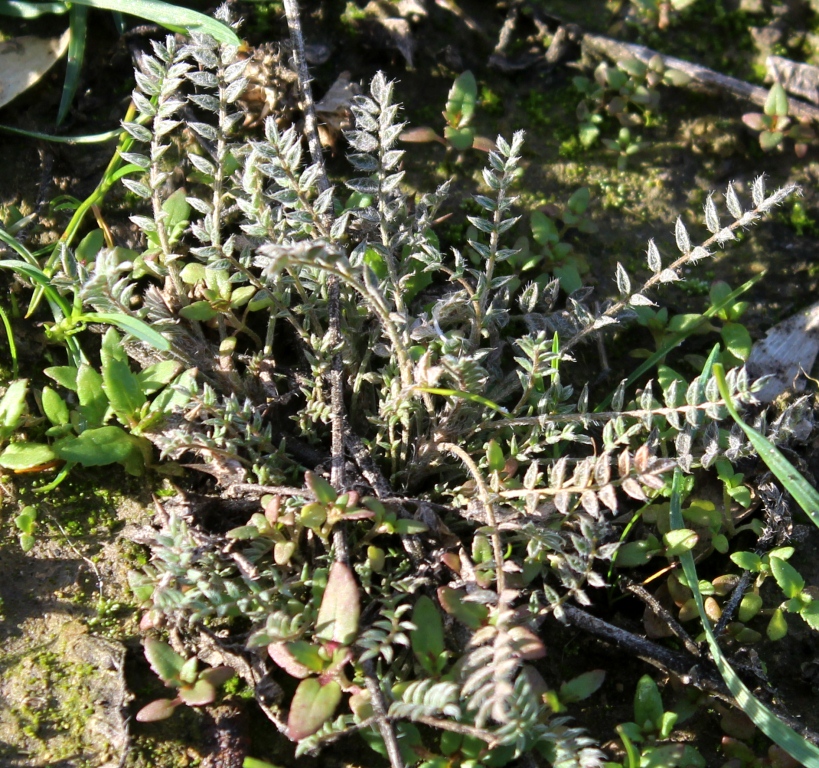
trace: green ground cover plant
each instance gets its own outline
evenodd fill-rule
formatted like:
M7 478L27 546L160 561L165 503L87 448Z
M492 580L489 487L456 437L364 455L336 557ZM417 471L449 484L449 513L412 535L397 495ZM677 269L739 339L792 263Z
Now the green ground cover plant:
M302 70L309 154L296 127L267 116L263 137L247 138L240 129L248 60L232 42L194 31L184 43L170 35L142 57L122 138L103 184L122 183L131 195L131 221L143 235L138 249L115 246L96 228L72 248L80 223L74 219L57 248L35 253L4 229L8 253L0 265L27 285L28 313L40 313L53 358L43 381L12 376L0 402L0 467L18 474L54 472L33 487L46 495L75 468L118 465L131 475L180 478L191 464L213 479L209 497L224 502L214 523L193 502L160 505L147 564L129 575L150 665L179 695L141 705L137 721L171 718L179 705L207 706L234 670L255 691L267 717L301 754L317 753L343 736L359 738L394 767L503 766L526 756L553 766L704 766L706 759L675 730L691 713L668 709L652 677L637 681L633 721L617 724L613 754L569 717L578 702L593 701L606 675L599 669L565 681L545 678L543 624L565 620L604 590L619 593L622 575L664 580L667 596L662 608L686 649L702 636L736 705L786 754L808 766L819 765L818 747L757 698L735 673L709 624L721 621L732 649L763 640L785 637L789 612L816 630L816 592L788 561L794 547L772 545L775 507L745 483L745 460L758 456L814 523L819 496L784 453L805 441L806 397L743 420L739 409L754 406L754 385L742 364L751 351L740 288L715 283L704 313L672 315L660 304L663 287L673 285L799 192L793 184L770 192L759 175L744 202L734 185L707 197L698 234L677 218L671 256L651 239L639 269L617 263L610 297L595 305L567 232L591 233L589 188L578 188L564 206L526 212L518 203L525 134L498 135L487 155L463 241L447 242L438 220L449 203L450 183L413 195L403 183L413 157L398 140L406 132L397 85L379 72L352 102L347 177L330 179L311 125L309 82ZM649 327L656 347L618 365L629 373L604 396L576 366L578 355L598 338L633 322ZM474 148L475 80L460 76L445 105L446 140L456 151ZM27 505L15 518L23 550L31 548L37 536L37 510ZM697 332L720 335L704 356L676 351ZM198 656L207 638L223 661L200 671ZM275 679L276 696L262 696L262 678ZM290 7L298 69L300 32ZM745 521L756 497L763 515ZM707 562L717 576L697 575Z

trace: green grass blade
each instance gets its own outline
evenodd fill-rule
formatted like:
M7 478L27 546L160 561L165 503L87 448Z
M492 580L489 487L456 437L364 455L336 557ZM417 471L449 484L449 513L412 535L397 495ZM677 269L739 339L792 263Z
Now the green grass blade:
M12 259L10 260L0 260L0 269L9 269L28 278L33 283L41 288L49 300L60 309L65 317L70 316L71 312L70 306L62 295L53 288L48 277L38 267L19 260Z
M724 400L729 413L745 433L763 461L814 523L819 528L819 493L766 437L742 420L730 395L725 377L723 366L716 363L713 368L721 396Z
M66 73L57 118L57 126L62 123L67 114L79 84L80 71L84 57L87 32L87 8L77 4L72 4L69 13L70 36L68 49Z
M693 557L690 551L679 556L689 587L692 591L699 615L703 625L712 657L729 690L734 697L737 705L755 724L768 737L806 768L819 768L819 748L809 742L774 715L764 704L757 699L738 677L720 649L705 611ZM680 529L684 527L681 509L681 497L682 473L678 468L674 474L670 507L670 520L672 529Z
M4 243L18 254L24 262L32 266L39 268L38 262L35 256L21 243L9 233L4 228L0 227L0 242Z
M732 304L741 295L747 291L764 277L764 272L755 276L741 285L716 304L709 307L706 311L702 313L699 320L689 328L671 335L660 348L635 369L626 380L625 386L628 387L659 363L675 348L711 318L717 315L719 311ZM607 409L613 397L612 392L602 403L595 408L596 413Z
M98 134L93 134L82 136L58 136L34 131L30 131L0 124L0 130L14 134L45 141L70 145L92 144L106 142L117 138L123 133L123 129L119 128L106 132Z
M38 17L47 14L65 14L68 10L68 6L61 2L27 2L24 0L0 0L0 15L17 18L30 19Z
M122 314L110 313L91 313L82 316L78 319L85 322L94 322L111 324L140 340L149 344L159 351L170 351L169 341L143 321L137 318Z
M511 418L508 413L507 409L488 399L482 396L454 389L426 387L415 387L415 390L441 396L467 400L484 406L496 411L507 418Z
M156 0L73 0L73 4L114 11L132 15L158 24L176 32L193 32L209 34L219 42L238 45L242 42L233 30L215 19L198 12Z
M19 369L16 344L14 338L11 325L6 312L3 309L0 305L0 320L2 321L9 345L9 352L12 362L12 379L17 379L19 376Z

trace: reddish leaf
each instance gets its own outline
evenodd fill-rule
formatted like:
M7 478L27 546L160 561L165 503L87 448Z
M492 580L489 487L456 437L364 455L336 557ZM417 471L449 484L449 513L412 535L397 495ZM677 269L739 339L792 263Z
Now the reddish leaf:
M200 679L205 680L215 687L219 687L231 679L236 676L234 669L228 666L220 666L204 670L200 675Z
M273 661L290 675L298 679L303 679L310 676L312 673L311 669L296 659L285 643L271 643L267 649L269 655Z
M153 722L165 719L171 716L178 705L182 703L181 699L161 699L153 701L141 709L136 715L137 722Z
M216 698L216 690L213 684L205 679L199 679L193 686L181 688L179 692L179 698L190 706L201 706L212 703Z
M360 610L358 587L351 569L347 564L335 562L331 567L318 615L316 637L326 641L331 641L349 646L355 639L357 633Z

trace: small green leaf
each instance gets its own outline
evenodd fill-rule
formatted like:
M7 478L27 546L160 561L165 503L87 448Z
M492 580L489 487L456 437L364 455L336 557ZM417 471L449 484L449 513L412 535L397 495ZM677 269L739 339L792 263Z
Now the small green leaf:
M140 388L145 395L153 394L168 384L180 373L183 368L182 364L169 360L165 360L147 367L137 374L136 373Z
M99 373L88 365L84 364L79 367L77 375L77 391L80 403L80 411L85 420L88 427L97 427L103 424L109 405L108 399L103 389L103 378Z
M334 679L323 685L315 676L302 680L297 689L291 704L287 724L289 738L295 741L299 741L311 735L320 729L322 725L332 717L342 697L342 691L340 685Z
M319 673L323 671L327 668L328 664L319 653L319 646L313 644L303 640L299 640L283 644L285 648L297 663L303 666L312 672Z
M759 143L763 151L771 151L780 145L784 137L784 133L777 131L766 131L761 132L759 136Z
M216 698L217 693L215 688L207 679L199 679L191 686L183 686L179 691L178 695L184 702L190 706L203 706L212 703Z
M201 300L184 307L179 310L179 314L186 319L202 322L205 322L214 318L219 314L216 310L212 308L209 302Z
M153 671L166 683L177 680L186 660L166 643L152 637L147 637L144 643L144 650L145 656Z
M573 194L569 199L567 204L570 211L577 215L582 215L588 208L590 201L590 191L588 187L581 187L573 193Z
M15 432L22 420L26 407L26 398L28 390L28 379L19 379L14 381L9 385L0 402L0 439L4 439Z
M15 471L26 470L46 464L58 458L50 446L45 444L25 442L10 443L0 455L0 466Z
M615 563L619 567L635 567L643 565L649 562L655 555L659 554L662 550L657 539L650 535L647 539L633 542L626 543L617 550Z
M787 598L794 598L800 595L805 586L804 580L795 568L784 560L773 556L769 558L771 570L778 584Z
M753 343L749 333L745 327L738 323L729 322L724 325L721 330L721 335L727 349L733 355L743 361L747 359Z
M530 222L533 235L536 242L541 245L546 245L558 243L560 239L557 228L553 220L540 211L534 210L530 217Z
M605 679L606 675L605 670L597 669L582 674L562 684L559 690L559 697L562 702L567 703L571 703L587 699L601 687Z
M486 454L489 471L501 472L504 468L506 463L503 450L496 440L492 439L487 446Z
M656 684L650 676L644 674L638 682L634 700L635 721L641 729L658 730L664 713L662 699Z
M103 382L103 389L108 398L110 405L122 423L134 423L138 421L141 408L146 403L146 398L141 388L140 380L127 363L117 359L112 359L103 364L102 374Z
M117 426L106 426L101 428L88 429L76 437L67 437L55 442L53 446L53 451L59 458L72 462L79 463L86 467L103 466L127 460L135 447L135 439L121 428Z
M197 679L198 667L198 660L196 656L193 656L186 660L178 674L179 678L183 683L190 684L194 683Z
M73 391L77 391L77 383L78 369L73 366L56 366L43 369L43 373L51 378L66 389Z
M459 151L467 150L473 146L474 138L474 130L470 127L454 128L447 125L444 130L444 136L453 148Z
M230 300L230 304L232 309L240 308L247 304L255 294L257 289L252 284L233 289Z
M320 476L309 471L305 473L305 481L308 487L315 497L317 501L323 504L332 504L337 500L338 495L329 482Z
M788 101L786 92L783 86L779 83L775 83L769 91L764 108L764 113L771 117L777 116L782 118L788 114Z
M757 593L746 593L743 597L740 603L738 614L738 618L740 622L746 623L756 616L762 608L763 604L762 598Z
M815 630L819 630L819 600L814 599L809 602L800 609L799 614L808 625Z
M92 230L81 240L76 249L75 254L77 261L87 265L95 263L98 252L105 246L104 233L102 229L97 228Z
M412 615L412 622L416 628L410 632L411 645L413 652L422 668L431 675L436 676L442 671L442 662L447 661L444 655L445 649L443 625L441 616L433 601L427 595L422 595L415 604Z
M679 529L670 531L663 536L663 541L666 546L665 554L669 557L677 556L682 553L693 549L697 544L699 537L696 532L690 529Z
M426 532L428 530L428 526L421 521L407 518L402 518L395 521L393 528L394 532L401 535L413 535Z
M751 552L742 551L733 553L730 555L730 559L738 566L742 569L757 573L761 570L762 564L762 559L757 555Z
M466 71L456 78L449 92L444 116L450 127L461 128L467 126L473 117L477 98L477 84L474 76L470 71Z
M786 636L788 629L786 620L783 611L778 607L771 617L766 630L767 637L772 641L776 641L781 639Z
M316 625L316 637L326 641L332 641L348 646L356 639L360 609L358 585L350 567L344 563L334 562L330 569L327 585L324 592L318 614Z
M62 426L69 423L69 410L67 405L57 392L50 387L46 386L42 392L42 404L44 413L51 423L56 426Z

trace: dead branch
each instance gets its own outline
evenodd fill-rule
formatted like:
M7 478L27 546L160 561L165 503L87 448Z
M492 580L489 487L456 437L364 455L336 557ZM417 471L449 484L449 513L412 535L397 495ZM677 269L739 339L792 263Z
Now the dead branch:
M584 51L591 54L604 55L616 61L626 58L636 58L645 63L655 56L660 56L666 68L672 68L683 72L693 79L687 88L693 85L729 93L737 98L751 102L759 106L764 106L768 95L768 90L735 78L724 75L706 67L663 54L641 45L621 42L599 35L585 33L582 38L581 45ZM819 121L819 107L814 106L793 98L788 99L789 114L799 119Z

